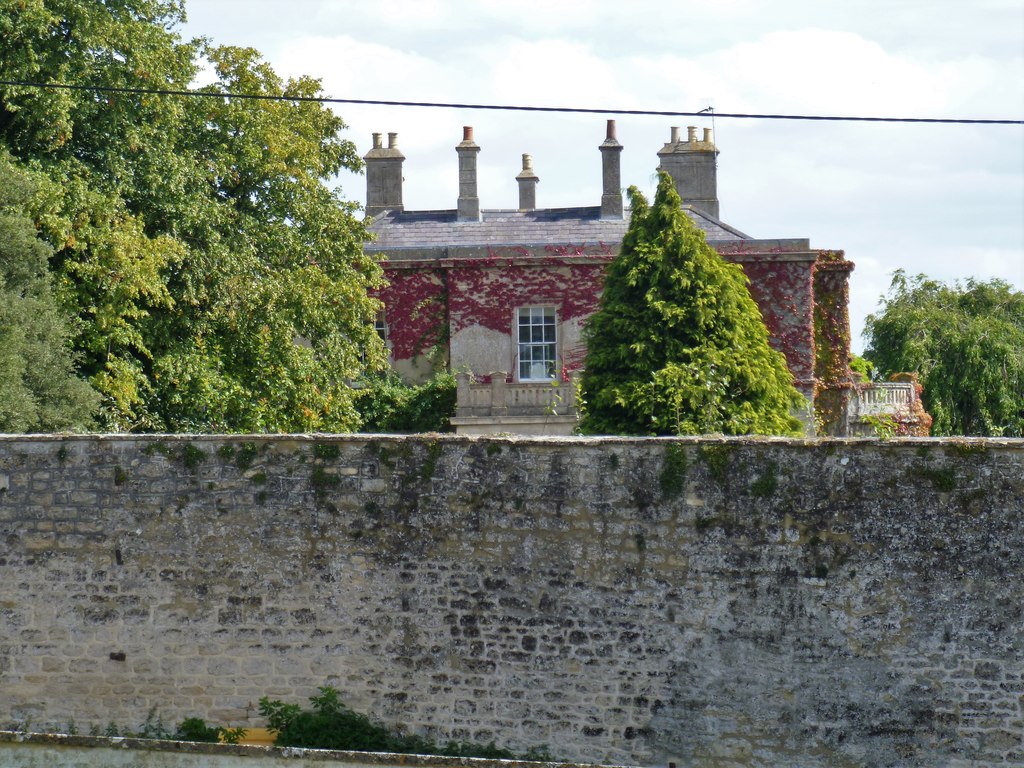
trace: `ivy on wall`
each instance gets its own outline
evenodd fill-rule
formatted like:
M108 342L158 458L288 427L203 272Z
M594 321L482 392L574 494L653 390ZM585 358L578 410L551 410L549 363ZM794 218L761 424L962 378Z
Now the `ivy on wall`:
M845 259L844 251L819 251L813 274L814 300L815 395L814 402L815 418L819 433L826 435L845 435L845 422L848 403L852 393L854 377L850 369L851 337L848 308L849 300L848 276L854 265Z

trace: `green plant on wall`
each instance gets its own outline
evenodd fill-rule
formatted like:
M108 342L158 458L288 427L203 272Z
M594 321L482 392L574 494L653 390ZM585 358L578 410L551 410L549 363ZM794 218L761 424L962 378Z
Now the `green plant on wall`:
M665 498L672 498L678 496L682 491L685 485L686 473L688 465L685 449L682 445L674 443L666 446L659 482L662 493Z

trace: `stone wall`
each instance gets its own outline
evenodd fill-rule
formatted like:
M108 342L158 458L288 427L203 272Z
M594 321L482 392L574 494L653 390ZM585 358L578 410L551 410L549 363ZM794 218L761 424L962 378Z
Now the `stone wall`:
M260 725L254 708L261 696L303 701L325 682L338 687L349 706L434 737L492 741L520 750L546 743L555 757L606 762L694 765L906 766L1022 764L1024 673L1024 441L626 439L480 439L449 437L0 437L0 726L138 725L154 705L168 724L194 714L223 725Z

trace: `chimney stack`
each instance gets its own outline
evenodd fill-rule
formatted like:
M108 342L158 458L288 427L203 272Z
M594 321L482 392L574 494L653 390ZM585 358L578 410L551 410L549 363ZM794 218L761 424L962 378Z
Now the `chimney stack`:
M480 151L480 147L476 144L473 138L473 128L465 125L463 141L456 146L459 162L459 195L457 205L457 220L461 222L480 221L480 206L477 188L477 155Z
M519 211L530 211L536 209L536 187L539 180L534 171L532 160L532 156L528 154L522 154L522 170L516 177L519 188Z
M602 169L603 191L601 205L601 219L623 219L623 203L621 191L621 153L623 148L616 138L616 124L614 119L607 120L606 139L599 147L602 157Z
M368 216L375 216L387 210L391 210L400 212L404 210L402 195L402 167L405 157L397 147L397 133L388 133L389 139L387 149L381 147L381 133L373 133L373 147L364 157L366 164L367 193L366 212Z
M680 141L680 131L678 127L671 128L671 140L657 153L660 159L659 170L665 171L672 177L683 203L719 219L719 202L717 196L717 159L718 151L714 144L711 129L704 128L703 140L698 139L696 127L690 126L686 142Z

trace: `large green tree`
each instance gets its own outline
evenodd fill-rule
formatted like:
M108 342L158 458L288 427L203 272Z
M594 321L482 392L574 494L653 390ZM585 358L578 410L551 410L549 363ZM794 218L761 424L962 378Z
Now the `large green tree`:
M69 340L71 334L69 320L62 312L53 292L47 261L51 250L38 236L28 211L35 189L29 175L18 171L5 153L0 152L0 432L83 430L93 425L99 397L87 383L75 375Z
M902 271L897 271L879 312L868 317L864 336L869 343L864 355L874 364L877 377L884 379L896 372L916 372L922 385L924 407L933 418L932 433L936 435L1024 436L1024 294L1001 280L983 281L968 280L950 285L921 276L909 277Z
M590 434L797 434L801 425L791 412L805 403L795 388L783 356L769 346L767 329L747 287L748 282L740 266L727 263L705 242L704 235L681 209L680 199L669 175L661 173L652 207L635 187L629 190L633 214L619 254L609 267L599 310L589 319L584 333L588 351L580 388L585 407L580 429Z
M80 320L75 341L83 372L104 397L104 426L117 429L224 431L350 430L360 422L347 381L384 365L383 349L371 323L378 305L366 292L381 281L380 267L361 250L366 234L353 206L325 185L340 169L360 167L353 143L340 138L343 122L314 99L321 93L319 83L309 78L281 79L253 50L182 41L174 28L185 18L182 3L169 0L0 0L0 32L7 52L0 59L0 80L56 83L113 89L188 90L206 64L213 80L200 88L217 96L189 97L119 91L44 89L18 85L0 86L0 144L45 180L36 220L55 251L51 265L70 311ZM232 98L231 93L292 99Z

